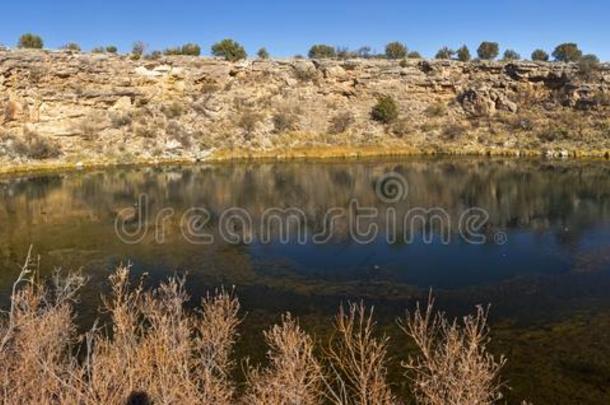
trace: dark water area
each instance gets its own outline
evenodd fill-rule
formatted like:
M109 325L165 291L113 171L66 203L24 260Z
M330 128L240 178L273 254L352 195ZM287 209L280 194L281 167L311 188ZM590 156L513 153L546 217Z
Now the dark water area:
M330 329L333 315L342 302L362 300L374 306L381 331L390 335L393 364L389 370L397 391L406 390L399 365L409 349L394 320L433 291L439 307L455 317L469 313L476 304L491 304L492 352L506 355L509 360L503 375L513 389L506 394L510 403L526 400L536 403L610 403L610 163L603 161L559 161L450 158L435 159L403 159L325 162L244 163L157 168L128 168L88 172L0 178L0 305L6 307L11 286L31 244L39 257L43 273L49 274L54 268L81 269L90 278L78 304L79 322L89 326L98 315L99 295L107 290L107 277L118 263L131 263L134 274L148 273L150 286L176 273L188 275L187 287L195 304L208 289L235 286L245 315L237 352L259 362L265 355L261 332L288 310L299 317L303 326L323 342ZM471 230L465 214L475 212L486 217Z

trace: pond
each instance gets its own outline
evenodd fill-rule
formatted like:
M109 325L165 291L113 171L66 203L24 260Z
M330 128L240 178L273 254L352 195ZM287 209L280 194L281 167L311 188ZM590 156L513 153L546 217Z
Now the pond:
M299 317L303 326L323 341L341 302L362 300L374 307L380 330L390 336L393 365L389 372L396 390L406 390L399 363L405 356L405 343L394 320L432 291L440 307L454 317L471 312L476 304L491 304L492 351L510 359L502 375L513 389L507 393L510 402L526 400L536 403L610 403L610 163L603 161L562 161L450 158L403 158L387 160L205 164L176 167L119 168L110 170L0 178L0 304L6 306L11 286L31 244L40 261L41 271L82 268L89 280L78 305L79 323L89 326L97 315L100 294L107 290L107 277L119 263L130 263L135 274L147 273L151 286L175 273L188 275L188 289L195 303L209 289L235 286L245 316L237 351L257 362L265 357L261 332L288 310Z

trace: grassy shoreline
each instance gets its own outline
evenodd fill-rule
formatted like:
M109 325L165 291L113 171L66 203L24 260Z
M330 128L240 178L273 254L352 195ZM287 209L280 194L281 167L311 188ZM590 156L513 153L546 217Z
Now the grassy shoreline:
M153 159L147 158L126 161L108 160L87 160L75 161L57 160L35 161L0 167L0 175L26 174L37 173L51 173L61 171L67 171L136 166L156 166L173 164L216 163L234 161L271 161L346 159L419 156L423 157L442 156L504 157L513 158L547 158L564 160L569 159L606 160L610 159L610 150L567 150L567 156L548 155L545 150L537 150L502 148L448 148L440 150L435 148L397 147L369 146L364 147L342 146L320 146L307 148L276 148L267 150L225 149L215 151L205 158L198 158L183 156Z

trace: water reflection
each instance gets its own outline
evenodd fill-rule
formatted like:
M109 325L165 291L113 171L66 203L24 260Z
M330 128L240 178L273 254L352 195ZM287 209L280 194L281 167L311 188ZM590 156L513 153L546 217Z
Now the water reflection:
M208 288L224 285L237 285L243 306L250 314L245 325L257 331L287 309L301 316L306 326L320 325L320 316L330 317L341 300L361 298L378 305L378 315L389 323L411 303L426 296L430 286L440 295L440 305L454 313L469 312L473 304L491 301L498 332L504 353L513 352L514 369L508 371L517 399L536 399L536 392L554 393L555 385L545 390L541 379L536 381L536 389L526 388L537 375L530 367L548 367L555 354L542 353L524 340L516 347L525 325L570 319L567 315L593 314L601 319L610 311L610 167L607 162L560 162L464 159L402 159L386 161L234 164L160 168L139 168L0 179L0 303L6 304L10 286L31 243L40 255L43 270L50 271L53 267L82 268L91 279L83 295L78 313L87 320L93 318L109 272L117 263L131 261L136 272L148 272L154 283L174 272L189 271L189 288L195 301ZM400 238L388 244L382 237L365 246L352 241L344 224L335 227L328 244L280 243L275 236L266 244L256 234L250 244L226 243L219 238L211 245L188 244L181 232L180 216L193 207L203 207L210 212L209 230L217 237L220 214L232 207L243 208L258 222L266 209L296 207L304 211L306 227L313 232L323 229L325 212L335 207L347 209L354 198L363 206L379 209L379 218L370 220L385 231L387 210L394 209L399 217L414 207L446 209L456 232L455 222L467 208L482 207L489 213L488 244L472 245L457 237L445 246L436 237L431 244L423 242L421 224L411 244ZM139 244L125 245L115 234L114 223L117 213L134 205L142 194L148 196L148 213L144 222L146 236ZM389 172L397 172L409 182L408 197L395 203L383 202L376 193L377 181ZM170 207L176 213L164 223L164 243L157 242L155 216ZM571 352L599 359L599 354L587 355L584 348L569 346ZM558 345L555 331L544 330L543 336ZM506 233L506 243L498 243L493 237L498 230ZM261 346L245 338L241 344L248 348ZM526 362L518 357L519 349L528 354ZM527 374L519 370L527 362ZM539 396L539 403L551 397Z
M433 160L410 159L400 161L340 163L245 164L189 167L128 169L86 173L3 179L0 183L0 243L2 266L6 269L32 242L42 254L65 260L64 252L97 252L99 257L129 257L135 261L166 261L167 270L188 265L199 271L216 259L226 261L224 255L243 256L249 270L264 272L279 266L290 272L306 277L340 280L352 280L373 277L422 286L457 287L501 280L524 274L598 271L608 268L608 242L610 238L610 166L604 163L591 163L447 159ZM325 214L333 208L348 209L355 198L362 207L374 207L380 211L378 217L370 220L379 226L381 238L365 247L350 240L347 223L335 222L328 246L298 246L280 243L276 233L270 243L261 243L260 235L254 235L254 243L247 247L227 246L218 238L217 246L190 246L181 233L180 216L193 207L204 207L210 214L208 225L211 232L217 232L221 213L233 207L244 208L256 224L269 208L297 208L303 211L305 225L310 233L319 232L325 226ZM389 245L381 237L386 235L388 209L395 210L399 219L414 207L429 208L440 207L448 213L454 233L461 213L472 207L483 207L490 215L487 227L489 244L473 247L454 237L448 247L436 242L427 245L420 235L413 235L413 243L404 243L409 233L404 222L398 220L397 239ZM141 194L148 198L148 210L144 225L150 231L138 246L124 246L113 233L112 224L118 212L134 205ZM381 201L375 191L375 182L387 172L399 172L409 183L409 197L394 204ZM154 240L160 224L154 218L169 207L174 213L163 222L163 245ZM507 231L506 245L492 238L497 230ZM414 222L419 231L435 224ZM232 269L231 272L244 273L246 269Z

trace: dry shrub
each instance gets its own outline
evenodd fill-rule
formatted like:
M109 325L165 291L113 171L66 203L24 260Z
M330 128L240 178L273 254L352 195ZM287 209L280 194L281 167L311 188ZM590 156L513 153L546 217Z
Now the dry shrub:
M516 131L531 131L535 129L535 124L536 118L534 114L528 113L522 113L516 114L501 112L496 114L495 119L505 125L509 130Z
M58 157L61 153L60 145L42 136L35 131L24 127L22 139L15 139L14 144L14 149L17 154L33 159L46 159Z
M178 121L174 120L170 120L166 127L166 133L168 137L175 140L181 144L183 148L188 148L192 147L192 137L190 133L186 130L184 128Z
M268 357L270 364L266 369L251 369L248 376L249 388L245 398L245 402L259 405L274 404L319 404L322 397L322 378L321 367L313 354L313 341L300 327L290 314L286 314L282 319L282 324L273 326L269 331L264 332L265 340L269 347Z
M281 133L293 131L297 129L299 118L298 114L294 112L288 110L279 111L273 115L272 119L274 126L274 133Z
M227 374L231 365L229 357L234 342L235 330L238 323L237 312L239 308L238 302L229 294L222 292L212 298L208 297L202 304L203 316L196 318L184 311L184 304L189 300L184 288L185 279L174 277L152 292L144 292L141 281L132 292L129 283L129 269L120 267L111 278L113 294L111 299L106 301L105 307L112 316L113 326L112 338L99 334L92 335L93 349L86 367L90 379L88 388L96 403L120 403L133 392L144 392L153 402L166 403L205 403L230 404L233 397L233 387L228 382Z
M342 133L346 131L354 124L355 120L354 116L351 112L348 111L337 114L330 120L329 133L334 134L338 134Z
M185 106L181 103L177 101L173 101L162 105L161 108L162 113L169 119L174 119L179 117L185 113Z
M72 303L78 290L84 283L84 278L78 274L72 274L64 278L55 275L49 288L38 281L38 269L31 257L31 248L18 279L14 284L11 295L11 305L6 318L0 322L0 402L8 404L15 403L74 403L79 393L78 387L82 376L79 367L71 354L76 340L76 332L73 321Z
M313 81L317 78L318 74L315 68L310 68L298 66L295 66L294 73L295 77L301 82L305 83Z
M328 390L328 399L335 404L391 404L396 402L386 381L387 371L386 367L388 337L375 338L375 324L373 320L373 309L368 310L362 302L359 304L350 303L348 307L348 313L341 305L335 324L337 335L332 339L326 351L327 356L330 362L330 375L331 381L326 383Z
M158 128L153 125L150 126L144 122L138 122L133 125L133 132L136 137L153 139L158 137Z
M407 118L403 118L398 120L392 125L390 129L391 133L395 135L396 137L401 138L414 132L414 128L413 124L411 120Z
M502 398L501 390L504 384L499 380L499 374L506 361L503 356L497 360L485 350L489 342L487 322L489 310L478 306L474 315L465 316L460 324L455 320L449 321L444 314L433 310L434 300L430 298L426 309L422 310L418 304L416 309L412 314L408 313L405 320L400 322L401 329L414 341L420 354L403 363L413 384L413 391L418 403L434 405L457 404L490 404Z
M572 137L572 134L569 128L558 125L551 124L537 132L537 136L540 141L545 142L552 142L563 141Z
M20 108L18 104L14 101L12 100L8 100L4 106L4 121L7 122L13 121L17 118Z
M245 131L246 138L249 138L263 118L262 114L251 111L244 111L241 115L237 124L241 128Z
M335 334L324 352L326 368L314 355L314 342L289 313L282 317L282 322L263 334L269 347L267 367L248 369L244 395L240 396L230 374L234 366L232 355L237 336L239 304L233 294L222 290L206 295L197 311L186 311L185 306L189 298L185 290L185 278L173 277L152 291L144 289L142 278L132 284L128 267L120 267L110 277L111 294L103 300L103 308L110 316L109 329L94 326L89 332L79 336L76 332L73 309L77 292L86 281L78 273L62 278L57 274L50 283L42 284L29 256L12 291L10 308L6 316L0 316L0 403L13 404L27 403L50 404L196 403L211 404L249 403L256 404L391 404L400 402L392 394L386 378L388 337L376 337L373 313L362 304L350 304L346 310L341 307L335 323ZM499 372L505 362L502 356L497 362L487 351L487 311L479 307L476 314L465 317L462 325L434 312L431 300L425 312L418 308L401 323L402 329L416 344L420 354L403 363L413 384L413 391L418 402L424 404L486 404L501 399Z
M424 111L425 115L432 118L433 117L440 117L444 116L447 112L447 107L444 103L438 102L427 107Z
M131 124L133 119L131 112L115 111L116 112L111 112L110 117L111 124L113 128L117 129Z
M457 124L451 124L443 129L443 137L446 139L451 140L455 140L461 138L467 131L467 127L463 125Z
M211 81L207 80L209 81L204 81L201 85L201 93L204 94L209 94L214 93L220 90L221 88L219 84L215 81Z
M610 93L608 92L603 92L602 90L598 90L598 91L594 93L593 100L593 101L597 106L604 107L609 107L610 105Z
M196 318L183 309L188 297L184 289L184 279L172 278L152 292L145 292L140 281L132 290L129 281L129 270L122 266L110 278L113 296L103 302L112 319L112 333L108 334L96 328L82 337L86 347L85 359L79 364L73 354L77 343L72 308L76 291L83 285L84 279L76 274L64 279L56 277L51 290L38 281L28 259L13 290L11 307L7 320L0 325L0 403L100 403L119 404L131 397L148 398L155 403L204 403L229 404L233 402L234 389L227 376L232 364L229 358L236 335L238 302L232 295L222 291L205 299L202 304L202 316Z
M33 66L29 71L29 80L30 80L32 84L40 84L40 83L44 77L48 75L48 70L46 67L40 66Z
M106 119L105 115L101 112L97 111L93 111L88 114L83 118L79 122L76 129L84 139L90 141L94 140L98 136L100 131L104 128Z

